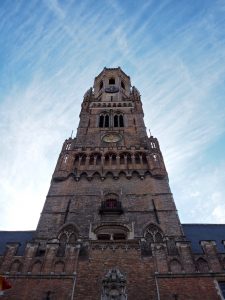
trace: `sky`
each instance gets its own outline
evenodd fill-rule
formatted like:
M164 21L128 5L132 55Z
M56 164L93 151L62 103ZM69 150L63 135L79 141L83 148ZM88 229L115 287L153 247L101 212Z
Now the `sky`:
M75 135L78 124L80 108L84 93L93 85L94 77L98 75L104 67L121 67L141 93L145 117L146 128L159 140L169 176L171 188L179 214L182 223L225 223L225 31L225 0L123 0L81 0L0 0L0 183L0 230L35 230L48 191L53 171L64 140L70 136L73 129Z

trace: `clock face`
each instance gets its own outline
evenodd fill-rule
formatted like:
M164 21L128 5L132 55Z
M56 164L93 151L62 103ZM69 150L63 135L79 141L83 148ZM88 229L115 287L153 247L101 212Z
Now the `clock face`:
M108 133L110 134L105 134L107 135L103 136L102 140L105 142L110 143L115 143L121 140L121 138L122 138L120 134L114 133Z
M110 87L106 87L105 90L106 93L116 93L120 90L116 87L114 86L108 86Z

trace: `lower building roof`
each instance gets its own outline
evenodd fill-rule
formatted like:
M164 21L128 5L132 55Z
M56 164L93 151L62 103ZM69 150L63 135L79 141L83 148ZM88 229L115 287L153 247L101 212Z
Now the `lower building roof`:
M203 251L200 242L203 241L215 241L217 249L217 251L221 253L225 253L225 247L222 241L225 241L225 224L182 224L183 230L187 240L191 242L192 251L195 253L202 253ZM17 255L23 255L26 245L26 243L32 241L35 231L0 231L0 255L4 255L7 243L21 243L16 254Z

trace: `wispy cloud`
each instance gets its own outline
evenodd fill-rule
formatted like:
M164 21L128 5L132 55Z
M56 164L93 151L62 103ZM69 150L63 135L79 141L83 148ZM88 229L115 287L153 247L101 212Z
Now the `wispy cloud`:
M7 229L18 229L35 228L49 185L51 176L63 141L78 124L80 106L84 92L92 85L93 79L104 66L121 66L141 92L145 113L145 124L159 139L169 173L172 189L183 221L188 222L224 222L223 214L224 176L223 178L225 161L222 155L224 144L221 140L224 136L225 120L224 98L225 58L225 43L223 3L219 1L199 3L193 1L184 3L171 1L143 1L137 5L135 1L105 1L107 2L49 0L44 2L36 1L20 1L12 4L6 1L1 2L0 19L0 31L5 40L0 42L0 65L1 151L1 204L0 227ZM198 217L204 207L205 213ZM221 149L216 146L219 140ZM213 153L218 158L213 159Z

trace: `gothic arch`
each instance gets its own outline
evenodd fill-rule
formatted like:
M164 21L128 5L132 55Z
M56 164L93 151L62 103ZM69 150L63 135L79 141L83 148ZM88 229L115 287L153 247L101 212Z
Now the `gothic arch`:
M147 170L144 174L144 176L148 176L147 175L151 176L151 173L148 171Z
M140 177L140 173L139 172L135 170L136 171L132 171L132 177L134 177L139 178Z
M127 178L127 173L124 171L120 171L119 173L119 177L122 177Z
M104 156L105 160L104 158L104 164L107 166L109 166L111 162L111 165L114 165L116 164L116 153L114 152L107 152Z
M66 223L59 231L58 237L59 243L59 244L57 252L57 256L62 257L65 255L66 247L67 244L75 244L75 243L78 238L78 231L76 225L72 223Z
M17 259L13 261L10 267L10 272L14 273L19 272L23 271L22 270L23 265L20 260Z
M204 273L209 272L209 268L208 263L204 258L201 257L197 259L196 262L196 266L198 271L202 273Z
M87 172L82 172L79 177L81 178L79 179L86 178L87 180L88 176Z
M78 226L74 223L70 222L71 223L67 223L63 225L59 228L58 235L58 239L62 233L71 229L71 231L72 231L77 234L77 238L78 236L79 231L80 231Z
M164 241L164 236L163 232L160 227L152 223L149 223L145 228L144 232L144 236L146 240L147 241L151 243L160 243Z
M65 268L65 263L63 261L59 260L60 261L56 261L54 265L54 272L57 273L63 273Z
M182 272L182 268L181 263L176 259L174 259L170 261L169 266L171 272L174 273L178 273Z
M92 175L93 178L96 179L101 179L101 174L98 172L94 172Z
M112 172L107 172L105 175L106 178L114 178L114 176Z

